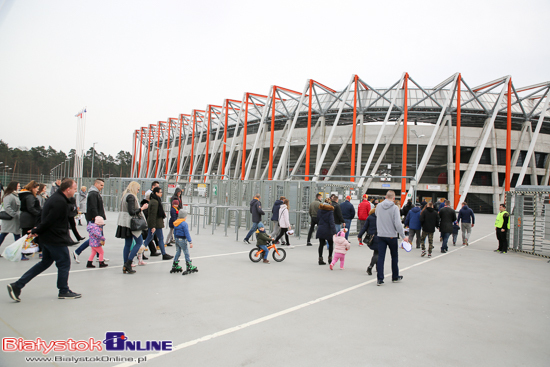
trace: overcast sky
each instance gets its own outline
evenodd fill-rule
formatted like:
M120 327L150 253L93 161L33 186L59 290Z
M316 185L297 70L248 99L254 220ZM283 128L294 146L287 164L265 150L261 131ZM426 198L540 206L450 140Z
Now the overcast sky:
M0 0L0 138L13 147L51 146L66 152L76 146L76 112L87 106L86 147L97 141L96 150L115 155L119 150L132 150L132 132L139 127L213 104L221 105L224 98L241 99L244 92L267 94L272 84L301 91L309 77L337 90L344 89L354 72L375 87L391 86L406 71L422 86L433 86L459 71L471 87L510 74L516 87L550 80L550 49L548 45L550 5L549 0L503 1L400 1L323 1L285 1L87 0Z

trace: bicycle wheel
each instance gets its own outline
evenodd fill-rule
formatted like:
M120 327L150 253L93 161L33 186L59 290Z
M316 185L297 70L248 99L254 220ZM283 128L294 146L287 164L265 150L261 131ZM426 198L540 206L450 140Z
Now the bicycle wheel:
M273 250L273 255L272 253L273 259L277 262L282 262L286 257L286 252L284 249L280 248L278 248L277 251Z
M249 257L251 261L256 263L260 261L262 258L263 250L262 250L258 248L255 248L251 250L249 254Z

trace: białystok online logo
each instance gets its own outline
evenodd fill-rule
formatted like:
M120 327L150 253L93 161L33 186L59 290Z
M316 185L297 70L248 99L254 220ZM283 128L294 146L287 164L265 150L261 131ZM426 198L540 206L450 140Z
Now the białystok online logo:
M165 340L155 341L137 341L129 340L124 332L107 332L103 341L90 338L87 340L80 340L76 341L70 338L66 340L54 340L47 342L39 338L32 340L26 340L22 338L12 338L10 337L2 338L2 350L5 352L40 352L47 354L53 351L56 352L75 351L80 352L103 351L103 343L106 351L172 351L172 341Z

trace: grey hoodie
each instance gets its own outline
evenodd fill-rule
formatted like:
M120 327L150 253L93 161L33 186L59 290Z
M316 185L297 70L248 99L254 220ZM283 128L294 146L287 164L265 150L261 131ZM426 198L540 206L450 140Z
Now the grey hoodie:
M394 202L387 199L386 198L383 202L376 206L376 217L377 235L380 237L397 237L398 233L403 239L405 235L401 221L400 216L400 210Z

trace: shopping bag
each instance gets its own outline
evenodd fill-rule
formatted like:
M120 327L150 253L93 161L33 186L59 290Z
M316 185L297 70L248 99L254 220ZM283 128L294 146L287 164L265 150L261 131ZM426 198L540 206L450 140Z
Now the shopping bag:
M3 257L10 261L17 262L21 260L21 255L23 246L24 246L28 236L26 235L5 248L2 254Z
M22 248L22 254L32 254L39 251L39 247L33 240L33 238L27 238Z
M405 251L410 252L412 248L412 245L408 242L402 241L400 247L404 249Z

